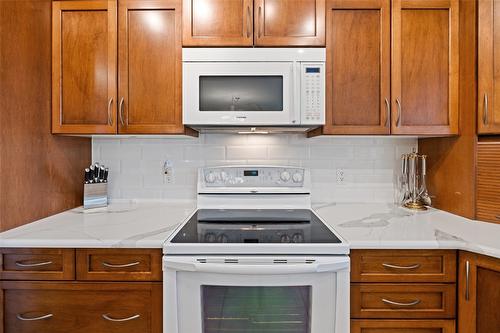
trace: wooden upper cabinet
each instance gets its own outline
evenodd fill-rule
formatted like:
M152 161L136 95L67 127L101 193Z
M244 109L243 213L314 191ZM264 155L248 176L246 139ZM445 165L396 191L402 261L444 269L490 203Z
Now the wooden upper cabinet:
M500 2L491 0L480 0L478 3L478 134L500 134Z
M458 134L458 27L459 21L458 0L393 0L392 5L392 111L392 134L447 135Z
M255 0L254 15L254 27L255 45L260 46L325 46L325 0Z
M183 46L249 46L253 45L253 0L183 0Z
M181 0L120 0L118 22L119 32L118 119L119 133L153 134L178 133L184 133L184 128L182 124L182 108L181 89L182 79L181 6Z
M53 5L52 66L52 133L86 134L99 133L116 133L116 64L117 60L116 6L116 1L54 1Z
M326 39L327 61L326 85L327 95L326 124L323 129L324 134L390 134L390 0L375 0L371 1L357 0L329 0L327 4L327 35Z

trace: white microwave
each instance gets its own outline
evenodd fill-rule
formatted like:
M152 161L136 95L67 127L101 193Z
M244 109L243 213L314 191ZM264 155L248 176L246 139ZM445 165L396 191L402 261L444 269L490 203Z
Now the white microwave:
M325 124L325 66L326 52L324 48L183 48L183 124L200 129L214 127L289 127L309 129Z

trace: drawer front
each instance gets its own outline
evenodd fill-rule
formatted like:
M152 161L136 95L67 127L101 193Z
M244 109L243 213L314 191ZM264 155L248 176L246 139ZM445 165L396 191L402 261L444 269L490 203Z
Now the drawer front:
M351 320L351 333L455 333L455 320Z
M351 253L351 282L456 282L456 251L452 250L430 250L426 251L418 250L353 250Z
M388 318L435 318L446 319L455 317L456 295L455 288L455 284L360 284L355 283L351 285L351 317L364 319L375 318L379 319Z
M75 277L75 251L72 249L35 249L13 248L2 248L1 251L0 279L5 280L73 280Z
M100 283L48 283L40 282L34 283L12 282L3 284L5 313L4 318L4 333L33 333L37 332L66 333L86 333L90 332L97 333L161 333L162 321L162 288L161 283L137 283L132 285L121 283L108 284Z
M77 280L104 281L162 281L162 254L161 249L77 249L76 255L77 267Z

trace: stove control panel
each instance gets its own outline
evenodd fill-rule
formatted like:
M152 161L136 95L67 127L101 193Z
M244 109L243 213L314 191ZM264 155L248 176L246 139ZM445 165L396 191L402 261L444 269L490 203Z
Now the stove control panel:
M294 187L304 187L305 168L295 167L254 166L229 166L227 167L211 167L203 168L201 172L202 181L206 187Z

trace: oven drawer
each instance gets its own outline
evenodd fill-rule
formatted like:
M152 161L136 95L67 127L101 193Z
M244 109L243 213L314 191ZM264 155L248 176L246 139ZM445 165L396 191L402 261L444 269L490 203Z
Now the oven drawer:
M131 284L117 283L37 282L2 282L4 297L4 333L37 333L41 332L60 333L85 333L89 332L98 333L161 333L162 323L162 313L161 309L162 289L161 283L137 283Z
M455 320L351 320L351 333L426 333L455 333Z
M0 248L1 257L0 274L0 279L5 280L73 280L75 277L75 251L72 249L40 249L18 248Z
M455 317L456 298L455 291L455 284L363 284L353 283L351 286L351 318L440 318L442 319Z
M77 269L77 280L103 281L162 281L162 253L161 249L77 249L76 255Z
M456 282L456 251L452 250L353 250L350 255L351 259L351 282L438 282Z

